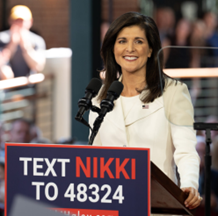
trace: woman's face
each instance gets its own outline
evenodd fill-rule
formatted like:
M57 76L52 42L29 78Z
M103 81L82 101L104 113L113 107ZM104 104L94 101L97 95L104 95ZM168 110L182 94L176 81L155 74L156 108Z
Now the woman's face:
M146 71L146 67L147 59L151 56L152 50L153 49L149 48L148 42L146 37L145 32L143 29L136 25L132 26L131 26L123 28L119 33L116 39L114 47L114 54L117 64L119 64L122 70L123 75L126 73L140 73L145 76Z

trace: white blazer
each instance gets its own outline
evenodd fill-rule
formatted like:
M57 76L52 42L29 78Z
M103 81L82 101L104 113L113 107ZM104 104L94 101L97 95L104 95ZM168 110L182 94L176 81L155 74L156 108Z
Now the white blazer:
M163 95L150 103L146 104L139 100L134 105L124 121L121 100L118 98L115 102L114 108L111 112L107 113L94 141L93 145L114 146L145 147L150 148L151 154L151 160L169 177L176 183L177 181L175 173L175 164L177 165L180 176L180 187L193 187L198 189L199 167L199 158L195 148L196 142L196 134L193 128L193 108L188 90L186 85L179 82L175 85L175 81L169 80ZM89 122L92 127L97 115L97 113L90 111ZM92 104L99 107L99 102L96 97L92 100ZM148 90L144 90L140 96L142 97L146 94ZM144 108L141 106L146 105Z

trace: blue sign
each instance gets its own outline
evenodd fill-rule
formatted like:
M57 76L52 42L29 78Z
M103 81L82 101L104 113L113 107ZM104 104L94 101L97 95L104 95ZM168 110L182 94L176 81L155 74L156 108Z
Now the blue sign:
M150 154L149 149L144 148L106 147L86 146L64 145L32 144L16 144L6 143L6 185L5 212L6 216L10 211L13 199L16 194L20 194L58 207L56 210L64 212L69 215L76 216L90 215L95 216L126 216L131 215L150 216Z

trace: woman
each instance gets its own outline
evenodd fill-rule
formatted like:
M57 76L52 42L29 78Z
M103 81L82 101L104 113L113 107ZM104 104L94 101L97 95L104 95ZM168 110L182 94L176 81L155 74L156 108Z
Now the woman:
M178 168L180 176L182 190L190 194L184 204L191 209L195 208L200 204L201 198L197 190L198 186L199 164L199 158L195 149L196 137L193 127L193 109L187 87L183 84L175 81L166 76L162 70L159 75L158 62L158 52L161 48L161 44L157 27L153 20L149 17L134 12L130 12L121 16L112 23L106 34L102 47L102 57L104 62L106 74L103 87L98 97L92 100L94 105L99 106L100 101L106 97L107 90L113 81L118 79L123 83L124 87L120 97L115 102L114 110L106 115L97 135L94 141L94 145L116 146L147 147L151 149L151 160L167 175L174 181L176 181L174 160ZM90 112L90 125L92 126L97 114ZM160 56L160 67L162 68L162 59ZM163 95L161 85L164 89Z

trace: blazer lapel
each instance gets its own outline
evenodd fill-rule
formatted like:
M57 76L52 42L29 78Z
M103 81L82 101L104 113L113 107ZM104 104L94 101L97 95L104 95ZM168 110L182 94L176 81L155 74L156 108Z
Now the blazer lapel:
M114 103L114 109L105 116L110 123L111 121L111 125L107 125L110 127L115 127L119 128L122 132L118 134L120 140L122 140L122 145L127 146L128 146L127 136L126 131L124 119L123 113L122 106L120 98L118 98Z
M114 108L111 112L107 113L108 114L104 117L106 118L117 127L124 131L125 131L125 126L123 114L122 106L120 98L118 98L114 103Z
M160 109L163 108L163 99L164 98L160 97L156 99L151 103L144 103L140 100L138 100L132 108L130 112L128 114L126 118L126 126L130 125L139 120L145 118Z

